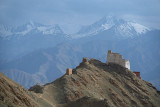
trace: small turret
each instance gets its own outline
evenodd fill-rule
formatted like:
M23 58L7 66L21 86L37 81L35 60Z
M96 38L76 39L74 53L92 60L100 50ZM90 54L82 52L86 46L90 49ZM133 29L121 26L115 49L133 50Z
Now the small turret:
M113 52L110 50L108 50L108 54L111 54Z
M83 62L88 62L88 59L85 57L83 57Z
M66 75L71 75L72 73L72 69L71 68L67 68L66 71Z

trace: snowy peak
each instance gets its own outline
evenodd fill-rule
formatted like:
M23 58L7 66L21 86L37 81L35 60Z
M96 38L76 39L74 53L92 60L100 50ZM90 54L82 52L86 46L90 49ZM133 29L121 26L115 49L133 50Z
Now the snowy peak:
M126 19L121 19L116 17L110 16L106 16L108 17L103 17L103 18L96 22L91 25L83 27L77 34L76 37L80 37L87 36L95 35L101 32L110 30L114 31L114 33L118 36L127 37L131 37L138 36L142 34L144 34L148 31L149 31L151 30L147 27L137 23L129 21L124 20Z
M124 37L128 37L141 36L139 35L144 34L148 31L150 31L150 29L140 24L133 22L127 22L126 20L126 22L116 25L114 29L116 34L116 35Z
M104 17L98 21L88 26L82 27L82 29L79 29L81 30L77 33L80 34L82 37L83 33L85 35L93 35L98 33L98 32L110 29L111 27L115 25L115 22L113 17L109 16L108 17Z
M8 37L12 35L20 36L24 36L30 33L32 34L35 33L40 33L44 35L53 35L60 34L64 34L60 27L57 25L44 25L37 23L35 23L32 21L29 22L23 25L16 27L10 27L10 28L6 26L2 25L0 25L0 37Z
M44 25L37 23L33 23L32 21L28 23L23 26L20 26L20 28L24 30L21 31L17 33L19 33L23 35L24 35L32 31L33 30L37 32L39 32L45 35L59 34L63 34L63 32L59 26L57 25Z
M145 33L150 30L150 29L144 26L137 23L130 22L129 24L133 26L136 32L139 34Z
M58 25L49 25L47 26L42 26L36 27L38 28L36 29L44 34L48 35L51 34L63 34L63 32Z
M30 23L27 23L21 26L18 26L16 29L15 27L14 34L18 35L22 35L23 36L30 32L32 30L36 28L36 27L33 22L28 22Z

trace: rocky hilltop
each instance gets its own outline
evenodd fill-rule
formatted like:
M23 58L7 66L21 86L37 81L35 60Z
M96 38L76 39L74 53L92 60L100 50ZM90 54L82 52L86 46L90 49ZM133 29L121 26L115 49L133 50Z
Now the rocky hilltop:
M68 75L67 74L63 76L51 83L47 84L43 86L38 86L38 85L31 88L29 89L31 90L41 94L42 97L50 102L54 104L59 104L56 106L81 107L81 106L85 107L92 106L90 107L98 106L103 107L101 106L112 107L132 107L130 106L137 107L151 107L160 105L160 96L154 86L148 82L145 81L138 77L130 70L119 65L108 63L110 64L103 63L95 59L92 59L88 60L84 60L79 66L74 69L73 68L72 74Z
M86 60L88 59L82 61L82 63L74 69L73 69L71 73L67 73L53 82L43 85L44 86L37 85L30 88L29 91L25 90L22 86L20 86L7 78L1 74L0 83L0 101L2 105L19 104L27 106L44 106L49 107L47 106L64 107L158 107L160 104L160 94L152 84L143 80L135 75L132 71L119 65L111 63L107 64L99 61L95 59ZM14 103L14 98L15 98L17 103Z

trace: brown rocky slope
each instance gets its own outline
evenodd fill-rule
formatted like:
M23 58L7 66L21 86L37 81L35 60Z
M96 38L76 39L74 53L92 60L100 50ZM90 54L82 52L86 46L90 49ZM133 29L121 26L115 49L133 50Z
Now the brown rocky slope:
M73 71L71 75L64 75L53 82L43 85L44 86L36 85L29 89L30 91L27 90L20 85L11 80L5 76L0 72L0 107L10 107L8 106L15 107L159 107L160 103L160 96L158 92L154 86L138 77L130 70L119 65L113 64L109 64L103 63L95 59L90 59L89 61L85 60L77 67Z
M44 106L49 107L53 106L46 101L41 98L40 98L38 94L34 94L33 92L30 92L20 85L11 80L1 73L0 74L0 107L39 107Z
M70 75L65 75L59 78L53 82L45 85L44 86L40 86L36 85L36 86L30 88L30 91L34 91L39 94L42 98L56 106L60 106L73 107L124 107L158 107L160 104L160 96L155 87L150 84L151 83L145 81L138 77L130 70L119 65L115 64L109 64L103 63L95 59L91 59L88 61L81 62L79 66L74 69L73 68L73 73Z

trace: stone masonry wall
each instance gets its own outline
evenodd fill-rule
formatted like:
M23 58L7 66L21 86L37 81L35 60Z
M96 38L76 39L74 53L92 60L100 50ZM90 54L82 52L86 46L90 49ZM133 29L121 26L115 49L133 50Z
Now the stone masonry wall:
M129 69L130 69L130 62L122 58L122 57L123 56L118 53L112 53L111 50L109 50L107 56L107 63L115 63L125 67Z

